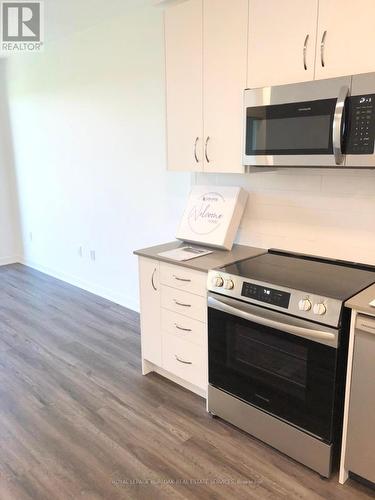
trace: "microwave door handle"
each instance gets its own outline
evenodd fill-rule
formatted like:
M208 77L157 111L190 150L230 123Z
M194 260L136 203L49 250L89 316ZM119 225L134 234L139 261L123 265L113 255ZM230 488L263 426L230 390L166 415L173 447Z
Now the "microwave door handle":
M345 103L347 97L349 93L349 88L350 87L346 86L341 87L338 95L334 113L334 118L332 128L332 133L333 151L336 165L341 165L343 161L344 156L342 150L342 128L344 115Z
M311 340L315 340L332 346L337 347L337 334L320 330L316 330L290 324L256 315L225 303L212 297L208 297L208 306L218 310L264 326L272 328L304 338Z

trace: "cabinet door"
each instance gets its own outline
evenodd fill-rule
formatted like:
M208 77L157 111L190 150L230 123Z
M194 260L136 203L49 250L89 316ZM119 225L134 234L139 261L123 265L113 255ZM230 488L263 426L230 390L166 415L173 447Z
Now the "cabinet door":
M375 368L374 363L375 355L375 320L363 316L363 322L370 326L369 330L374 333L369 333L361 331L357 331L355 335L355 343L354 347L352 380L350 396L350 402L347 443L346 467L349 471L353 472L370 481L375 483L375 436L374 432L375 422L375 393L374 389L375 381Z
M373 56L375 49L375 32L374 28L375 10L375 0L319 0L319 15L316 60L316 67L315 78L320 79L375 71L375 61Z
M250 0L249 17L248 85L249 88L254 88L312 80L314 76L314 70L318 0Z
M203 140L202 65L203 52L202 39L203 8L201 0L190 0L185 2L169 6L165 12L166 79L167 118L167 153L168 169L180 171L201 171L203 164Z
M243 123L243 93L246 86L248 15L248 0L204 0L203 49L203 56L204 90L203 94L204 110L204 138L205 142L204 161L204 170L208 172L243 172L242 151Z
M141 257L139 261L140 293L141 327L142 358L159 366L162 366L162 348L161 325L161 314L159 272L159 262Z

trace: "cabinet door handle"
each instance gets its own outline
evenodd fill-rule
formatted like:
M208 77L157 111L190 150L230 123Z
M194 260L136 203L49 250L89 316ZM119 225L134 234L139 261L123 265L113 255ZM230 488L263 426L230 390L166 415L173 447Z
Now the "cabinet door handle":
M306 57L307 53L307 49L309 38L309 34L307 34L305 38L303 49L303 65L305 70L307 70L307 62Z
M199 163L199 159L197 153L197 145L199 141L199 137L196 137L194 148L194 155L196 163Z
M157 291L157 288L155 284L154 279L157 269L158 268L155 268L152 274L151 279L151 283L154 290Z
M175 326L178 330L186 332L191 332L192 330L192 329L180 327L176 322L175 325Z
M208 143L210 140L210 136L208 136L205 143L205 156L207 163L210 163L210 160L208 156Z
M189 279L181 278L175 275L173 275L173 278L178 281L185 282L191 282L191 279Z
M179 306L186 307L191 307L191 305L190 304L186 304L179 302L175 299L174 300L175 304Z
M321 48L321 66L324 67L325 67L325 42L327 33L326 29L323 33L321 41L320 50Z
M184 364L188 365L192 365L192 362L187 361L180 359L176 354L175 356L176 360L181 363Z

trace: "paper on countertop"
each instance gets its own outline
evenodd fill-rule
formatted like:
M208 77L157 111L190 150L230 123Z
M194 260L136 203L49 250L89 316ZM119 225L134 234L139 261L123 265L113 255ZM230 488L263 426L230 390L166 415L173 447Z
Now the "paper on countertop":
M373 300L369 303L370 306L375 307L375 299Z
M171 250L162 252L157 255L168 258L172 260L179 261L185 261L213 253L213 251L189 246L185 246Z

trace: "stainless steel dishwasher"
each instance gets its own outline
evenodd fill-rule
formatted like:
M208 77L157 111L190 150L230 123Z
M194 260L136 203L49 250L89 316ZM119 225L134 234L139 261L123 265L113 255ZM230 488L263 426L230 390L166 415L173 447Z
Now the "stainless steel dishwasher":
M357 318L355 336L352 378L349 412L347 445L346 468L349 472L375 484L375 359L375 317L359 314Z

